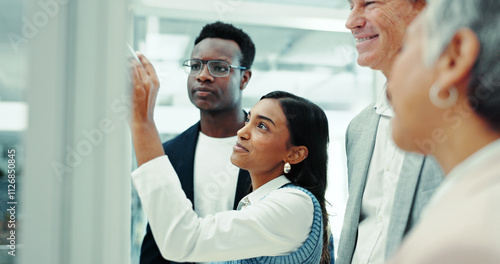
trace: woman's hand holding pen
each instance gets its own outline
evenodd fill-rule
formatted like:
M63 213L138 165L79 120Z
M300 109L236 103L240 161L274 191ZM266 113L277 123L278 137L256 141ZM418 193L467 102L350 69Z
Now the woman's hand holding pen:
M132 103L131 129L138 166L146 162L164 154L159 135L153 118L155 105L156 100L159 88L159 80L154 68L149 60L144 55L137 53L140 62L132 60Z
M140 62L131 59L132 67L132 92L133 96L132 107L132 125L143 125L146 123L154 123L153 117L155 104L159 88L159 80L154 68L149 60L143 54L137 53Z

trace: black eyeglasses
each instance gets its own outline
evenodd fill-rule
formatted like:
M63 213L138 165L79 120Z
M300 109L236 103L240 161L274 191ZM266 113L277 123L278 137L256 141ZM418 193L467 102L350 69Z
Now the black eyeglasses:
M219 60L206 60L190 59L183 62L183 66L185 70L189 75L195 75L193 76L199 75L203 67L203 63L207 65L210 73L213 77L225 77L229 75L231 68L236 69L246 70L246 67L231 65L228 62Z

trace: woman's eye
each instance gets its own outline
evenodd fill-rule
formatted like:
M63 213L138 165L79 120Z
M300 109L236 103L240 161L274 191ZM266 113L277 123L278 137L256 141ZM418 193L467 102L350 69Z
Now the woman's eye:
M258 128L266 130L268 130L267 126L263 123L259 123Z
M245 124L249 123L250 119L248 117L246 118L245 119Z

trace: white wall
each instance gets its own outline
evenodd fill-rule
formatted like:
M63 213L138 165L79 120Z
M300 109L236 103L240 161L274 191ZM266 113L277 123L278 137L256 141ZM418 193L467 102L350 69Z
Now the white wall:
M116 102L126 93L124 46L130 18L127 14L126 1L75 0L70 2L65 0L41 1L26 1L25 23L32 23L37 34L26 36L29 61L27 88L27 102L29 106L28 128L25 141L26 157L26 167L19 206L22 210L22 230L20 240L24 246L19 250L18 263L59 263L63 264L114 263L129 263L130 211L130 141L123 115L127 108L119 109Z

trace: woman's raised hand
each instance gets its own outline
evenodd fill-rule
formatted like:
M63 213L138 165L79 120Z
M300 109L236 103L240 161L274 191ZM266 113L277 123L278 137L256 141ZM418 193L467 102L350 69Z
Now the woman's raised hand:
M159 80L154 68L149 60L143 54L137 53L140 61L132 60L132 110L132 114L130 127L131 129L138 166L146 162L164 154L164 152L159 135L154 122L154 109L159 87Z
M140 58L141 63L135 60L132 60L132 94L133 98L132 103L132 125L138 125L151 122L154 123L153 117L155 104L159 88L159 80L155 70L151 63L144 55L137 53L139 60Z

